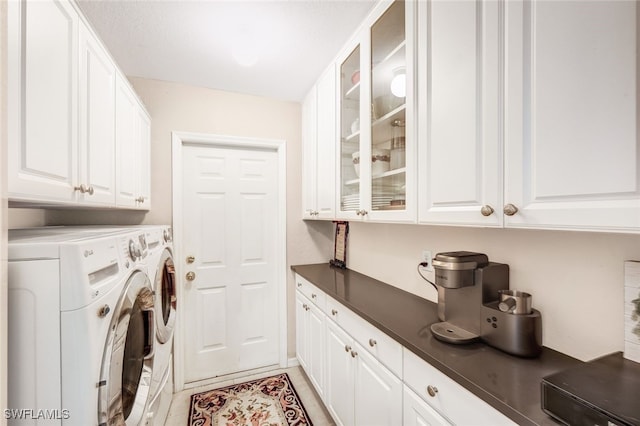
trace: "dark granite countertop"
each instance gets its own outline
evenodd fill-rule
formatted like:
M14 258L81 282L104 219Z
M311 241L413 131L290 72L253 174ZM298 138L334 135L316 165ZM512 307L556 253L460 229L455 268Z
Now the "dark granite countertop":
M551 349L544 347L540 357L532 359L519 358L505 353L481 343L462 345L452 345L435 340L429 329L429 325L438 321L436 304L427 300L349 269L339 269L326 264L292 265L294 271L400 343L405 347L520 425L553 425L558 424L542 411L540 403L540 382L544 376L583 364L583 362Z

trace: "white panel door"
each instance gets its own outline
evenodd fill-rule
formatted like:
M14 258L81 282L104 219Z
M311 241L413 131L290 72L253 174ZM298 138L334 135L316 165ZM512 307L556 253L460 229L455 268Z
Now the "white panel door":
M499 13L500 1L429 1L419 4L420 40L427 48L419 50L420 86L420 141L424 142L419 147L419 221L427 223L460 224L473 224L485 226L502 226L502 156L500 108ZM485 216L481 213L482 206L493 209L498 212Z
M195 257L193 264L185 262L183 270L195 273L193 281L185 280L183 309L185 337L185 382L192 382L245 370L277 364L279 360L279 345L276 254L277 250L278 175L276 151L226 148L200 145L183 145L182 186L183 212L182 234L184 254Z
M296 352L297 358L300 364L305 371L309 371L308 365L309 353L309 346L308 321L309 323L308 307L309 303L307 299L298 292L296 292Z
M137 128L139 151L139 155L138 166L136 170L137 174L137 195L136 199L138 208L148 210L151 206L151 195L150 156L151 130L150 119L142 107L137 106Z
M14 126L9 147L9 191L12 198L37 198L42 200L75 201L76 197L74 190L77 181L78 93L78 16L72 5L65 1L48 0L44 1L28 1L12 4L11 8L17 12L19 23L13 22L12 43L23 43L21 52L12 48L11 63L16 65L10 74L11 91L20 88L21 92L14 95L9 115Z
M315 85L304 99L302 106L302 140L303 148L302 153L303 157L302 170L302 188L303 218L307 219L311 219L315 218L317 192L317 175L316 171L317 163L317 90Z
M355 363L351 354L354 344L351 338L332 321L327 321L326 334L326 370L325 403L333 418L339 426L350 426L354 424L354 383L353 379L354 365Z
M355 425L369 426L374 425L383 425L394 426L401 423L403 409L402 404L402 381L379 362L362 347L356 343L354 348L356 361L354 380Z
M114 205L115 199L115 66L98 41L93 36L85 25L81 22L80 29L80 70L79 74L80 88L80 137L79 146L80 182L92 190L79 195L80 201L95 204Z
M505 2L506 29L505 178L505 203L513 204L519 211L505 218L506 226L521 227L624 229L638 230L640 226L639 146L637 131L637 2L620 0L592 1L530 1L515 0Z

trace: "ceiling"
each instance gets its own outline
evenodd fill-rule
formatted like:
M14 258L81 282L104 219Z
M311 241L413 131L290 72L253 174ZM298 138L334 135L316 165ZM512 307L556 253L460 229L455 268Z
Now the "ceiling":
M231 0L178 1L141 0L78 0L79 5L126 75L174 82L228 91L293 101L300 101L375 4L375 0L261 0L257 1Z

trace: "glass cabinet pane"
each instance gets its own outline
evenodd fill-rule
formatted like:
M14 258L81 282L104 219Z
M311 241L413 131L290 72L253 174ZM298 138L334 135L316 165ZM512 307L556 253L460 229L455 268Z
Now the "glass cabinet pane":
M371 126L371 147L372 159L371 188L372 192L371 205L372 210L405 210L406 182L405 127L406 119L406 49L405 22L405 5L403 1L395 1L371 28L371 95L372 103Z
M360 154L359 150L360 138L360 94L361 90L360 77L360 46L358 46L341 65L341 79L340 83L341 105L340 129L341 133L340 164L341 195L341 211L355 211L359 209L360 187Z

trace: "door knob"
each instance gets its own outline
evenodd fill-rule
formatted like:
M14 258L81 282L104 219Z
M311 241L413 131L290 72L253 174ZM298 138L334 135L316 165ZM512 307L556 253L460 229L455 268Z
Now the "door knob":
M518 208L514 205L510 203L505 205L503 210L504 214L508 216L512 216L518 212Z
M189 255L188 257L187 255L186 261L189 265L190 264L194 263L195 259L195 256L191 255Z
M196 276L195 272L189 271L186 275L186 279L189 281L193 281L194 280Z
M492 213L493 215L494 209L489 205L484 205L481 209L481 214L486 217L491 215Z

